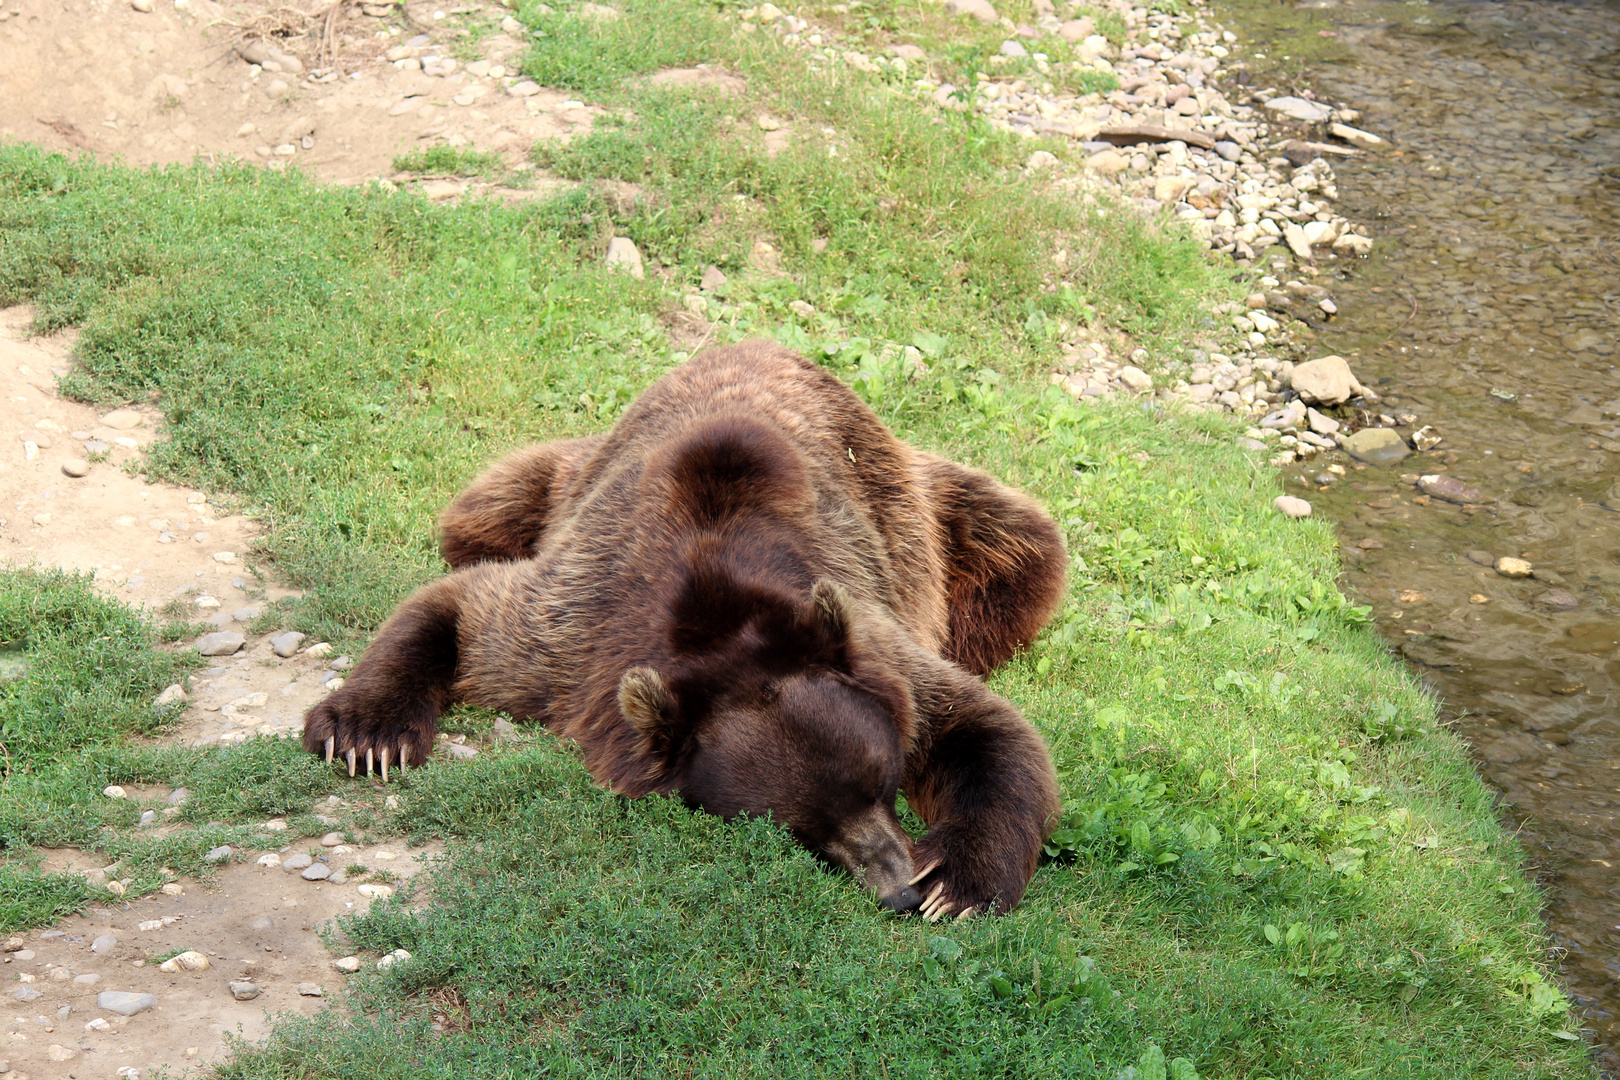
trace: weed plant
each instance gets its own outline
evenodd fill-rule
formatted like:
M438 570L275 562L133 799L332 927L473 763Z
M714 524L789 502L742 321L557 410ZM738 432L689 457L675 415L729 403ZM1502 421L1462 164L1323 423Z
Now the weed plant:
M313 802L337 790L357 806L354 828L448 839L445 863L336 930L344 947L413 959L353 978L352 1012L290 1020L219 1068L223 1077L779 1076L1568 1077L1586 1075L1563 999L1548 981L1537 894L1458 742L1339 590L1330 528L1273 514L1274 474L1234 445L1230 421L1142 404L1081 405L1043 384L1062 324L1126 333L1160 356L1212 330L1197 313L1238 290L1187 240L1110 206L1047 193L1015 167L1030 147L953 112L925 113L888 71L819 73L738 21L729 6L628 1L620 21L586 22L563 4L524 13L539 33L525 73L604 103L619 119L541 158L580 186L537 206L439 206L376 189L332 190L247 166L136 171L0 146L0 304L35 302L41 328L79 325L78 366L64 387L92 401L155 400L166 418L148 473L233 495L272 527L256 559L310 594L287 618L354 650L410 588L438 573L433 516L481 465L521 442L605 429L639 390L685 356L691 286L712 262L731 280L702 299L704 341L771 335L840 373L902 437L1003 477L1047 503L1073 553L1071 595L1050 632L991 681L1046 733L1061 777L1065 811L1023 905L1009 917L936 926L882 915L853 882L824 870L767 821L724 823L656 797L631 804L598 790L566 748L528 730L464 763L435 762L390 786L398 808L279 740L211 751L154 747L129 736L162 722L145 708L176 662L133 628L129 650L7 699L6 734L37 750L0 785L0 919L27 926L87 900L83 884L36 874L38 845L77 843L122 859L139 892L226 841L253 851L256 823L272 813L311 833ZM0 580L0 619L16 610L27 664L46 654L27 597L60 593L80 651L99 633L86 583ZM98 794L108 783L188 785L187 829L160 840L134 827L133 806ZM746 95L657 89L644 75L701 62L724 64L748 80ZM602 270L598 256L611 235L634 236L654 272L643 282ZM792 119L794 139L772 155L753 119L760 113ZM874 34L899 34L899 9L849 5ZM495 718L458 709L445 727L480 736ZM69 708L77 695L106 694L106 723Z

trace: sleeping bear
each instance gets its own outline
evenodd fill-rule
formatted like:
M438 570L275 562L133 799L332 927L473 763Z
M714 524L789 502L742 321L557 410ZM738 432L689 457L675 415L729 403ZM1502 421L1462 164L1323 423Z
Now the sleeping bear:
M495 463L441 517L441 550L454 573L416 591L394 612L343 686L307 713L303 739L306 749L378 773L427 761L441 710L461 700L539 721L576 744L595 779L626 797L675 792L690 806L723 816L769 814L809 850L854 875L889 908L937 917L1006 911L1021 899L1060 806L1053 768L1038 731L980 681L1044 627L1064 592L1066 561L1057 527L1035 502L986 476L901 443L845 384L804 358L765 341L709 350L670 372L636 399L608 433L532 446ZM914 843L896 815L897 791L929 827Z

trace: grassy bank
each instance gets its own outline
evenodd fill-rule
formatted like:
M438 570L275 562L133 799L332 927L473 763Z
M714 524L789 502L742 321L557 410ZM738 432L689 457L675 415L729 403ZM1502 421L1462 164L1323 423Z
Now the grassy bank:
M618 23L542 15L529 73L590 95L627 118L544 158L580 187L546 204L441 208L383 190L330 190L250 167L136 172L0 147L0 303L36 302L42 325L82 327L73 392L98 401L157 400L169 425L148 471L239 497L272 525L260 560L310 593L291 617L303 630L358 645L408 589L437 573L432 517L481 464L521 441L601 430L640 389L681 358L671 331L692 329L687 290L711 262L731 277L700 304L709 341L768 333L841 373L903 437L993 472L1046 500L1076 556L1071 598L1052 632L993 680L1050 739L1064 791L1065 818L1023 904L1011 917L934 927L881 916L856 886L823 870L766 823L727 826L661 799L628 804L595 789L573 757L540 732L410 774L396 810L366 802L364 827L451 838L445 865L342 929L360 950L409 949L412 962L353 978L355 1017L290 1022L221 1069L227 1077L757 1076L1160 1076L1164 1056L1205 1077L1583 1076L1582 1050L1558 1038L1566 1008L1544 979L1537 897L1456 739L1433 725L1433 706L1337 591L1331 529L1273 513L1273 474L1233 445L1230 422L1131 403L1082 407L1044 384L1057 337L1085 323L1166 356L1207 329L1199 312L1242 288L1193 244L1117 209L1054 196L1017 168L1030 148L957 113L926 111L883 74L820 75L701 4L672 3L626 7ZM65 841L118 854L143 890L221 841L254 847L248 824L360 787L269 740L221 751L154 750L123 737L164 719L140 707L173 673L146 629L131 623L129 652L56 679L45 639L22 638L29 672L0 696L6 735L42 748L0 784L0 917L24 926L88 899L81 883L33 874L32 847ZM107 783L187 783L189 832L148 842L94 792ZM29 595L59 597L84 649L100 619L128 619L71 579L0 578L0 621ZM638 83L650 70L719 59L749 80L745 100ZM602 270L599 255L611 235L634 237L656 271L641 283ZM71 720L70 691L107 694L127 719L95 730ZM804 136L771 155L752 116L791 116ZM476 736L494 718L464 711L449 723Z

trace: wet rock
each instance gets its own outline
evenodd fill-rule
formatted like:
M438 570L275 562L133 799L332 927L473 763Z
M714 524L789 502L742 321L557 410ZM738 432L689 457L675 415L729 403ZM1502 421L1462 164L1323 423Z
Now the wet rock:
M1428 451L1439 445L1443 440L1439 433L1431 426L1427 425L1413 432L1411 439L1416 449L1420 451Z
M1528 561L1521 558L1504 556L1495 561L1494 568L1500 576L1517 579L1529 577L1533 570L1533 565Z
M1368 537L1361 540L1356 543L1357 548L1363 550L1380 550L1385 548L1385 544L1381 541L1375 538Z
M125 1016L132 1016L151 1008L157 1003L156 997L149 993L139 993L120 991L105 991L97 995L97 1008Z
M1417 488L1424 493L1445 501L1460 504L1479 503L1484 501L1484 495L1479 489L1465 483L1457 478L1441 474L1431 474L1418 477Z
M1371 151L1387 149L1390 145L1387 140L1368 132L1340 123L1331 123L1328 129L1330 135L1360 149Z
M1565 589L1552 589L1536 598L1535 602L1540 606L1553 611L1567 611L1577 609L1580 605L1579 599Z
M1280 495L1273 500L1273 507L1286 516L1293 518L1300 518L1308 516L1312 513L1312 507L1308 501L1294 496Z
M1296 97L1287 96L1273 99L1265 103L1266 110L1281 116L1307 123L1318 123L1328 120L1332 115L1332 109L1319 103Z
M1355 378L1347 362L1340 356L1330 355L1297 365L1290 374L1290 385L1308 405L1332 406L1340 404L1363 393L1363 388Z
M1410 449L1398 433L1388 428L1366 428L1343 439L1340 444L1350 455L1369 464L1382 465L1395 464L1410 454Z
M238 1001L248 1001L257 998L261 992L260 987L252 982L242 981L231 981L228 986L233 998Z
M1487 552L1476 550L1471 550L1464 553L1464 557L1475 564L1487 567L1494 567L1496 562L1496 557Z
M222 632L208 633L198 638L195 644L196 652L206 656L231 656L242 648L246 639L240 632Z

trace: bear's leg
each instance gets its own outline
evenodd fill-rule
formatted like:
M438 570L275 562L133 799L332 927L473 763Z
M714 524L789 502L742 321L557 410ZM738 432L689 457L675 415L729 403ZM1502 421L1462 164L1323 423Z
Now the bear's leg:
M1036 869L1043 844L1055 824L1060 805L1055 774L1042 737L1012 706L960 668L936 660L912 679L920 735L909 757L902 786L909 803L929 825L929 832L915 845L914 862L918 872L913 881L925 899L922 913L932 920L947 914L1003 913L1018 902Z
M305 715L303 743L308 751L346 760L351 777L362 764L366 773L378 770L386 783L390 765L421 765L432 751L437 717L450 702L458 661L458 622L464 575L456 574L419 589L393 613L344 684Z
M1066 557L1057 525L1037 503L985 474L927 454L922 466L940 527L946 561L949 614L949 634L944 656L982 678L1030 643L1051 618L1061 600L1066 584Z
M482 561L527 559L582 465L604 438L597 436L543 443L521 449L496 462L469 485L440 516L440 548L445 561L457 569Z

